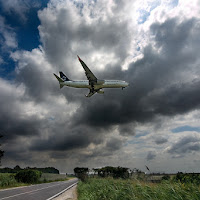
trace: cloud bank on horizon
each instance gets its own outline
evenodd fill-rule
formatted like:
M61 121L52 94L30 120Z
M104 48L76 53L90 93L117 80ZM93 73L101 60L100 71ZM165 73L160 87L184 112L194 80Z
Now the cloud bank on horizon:
M28 1L18 0L15 7L10 1L1 1L2 9L0 17L1 52L4 52L0 58L0 65L13 61L14 67L9 71L13 78L5 78L5 69L0 70L2 74L0 80L0 128L0 133L4 135L4 145L5 155L2 164L6 166L14 166L18 164L22 166L54 166L63 171L72 171L74 167L79 166L97 167L107 165L124 166L132 168L136 167L145 170L146 163L154 171L174 172L179 171L198 171L200 148L199 122L200 116L200 59L199 55L200 47L200 5L198 0L192 1L177 0L139 1L96 1L50 0L46 6L41 7L38 1ZM65 88L60 90L58 84L52 74L62 70L71 79L86 79L84 72L76 57L77 53L84 60L96 76L101 79L121 79L130 83L130 87L122 91L111 89L105 90L105 95L95 95L87 100L84 95L88 91L83 89ZM9 15L14 14L19 17L19 24L30 24L28 16L32 9L38 10L39 25L38 30L39 34L37 47L30 50L24 49L22 42L18 41L17 28L12 24L7 23Z

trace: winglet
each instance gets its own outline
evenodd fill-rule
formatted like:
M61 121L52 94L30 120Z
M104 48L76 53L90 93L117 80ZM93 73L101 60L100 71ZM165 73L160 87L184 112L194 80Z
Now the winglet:
M82 60L80 58L77 54L77 56L80 62Z

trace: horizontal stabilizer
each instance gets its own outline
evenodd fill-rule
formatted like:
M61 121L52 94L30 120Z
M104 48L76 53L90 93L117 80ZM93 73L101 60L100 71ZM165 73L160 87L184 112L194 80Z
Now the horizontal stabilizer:
M102 94L104 94L104 91L102 90L97 90L97 93Z
M55 74L54 75L57 79L58 80L60 85L60 89L65 85L61 84L65 82L59 77Z

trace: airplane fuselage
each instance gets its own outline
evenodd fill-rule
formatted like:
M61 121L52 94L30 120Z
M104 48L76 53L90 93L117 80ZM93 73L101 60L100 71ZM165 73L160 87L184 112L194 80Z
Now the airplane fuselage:
M102 80L104 81L100 81L100 83L95 83L93 86L95 90L101 89L104 88L124 88L128 86L128 83L124 81L118 80ZM65 81L61 83L59 83L63 86L65 86L77 88L85 88L92 89L92 86L90 85L88 80L81 80L73 81L69 80L71 81Z

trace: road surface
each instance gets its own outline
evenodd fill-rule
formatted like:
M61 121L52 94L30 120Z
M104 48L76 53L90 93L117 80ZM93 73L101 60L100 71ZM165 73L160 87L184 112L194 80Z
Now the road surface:
M74 184L78 182L78 179L72 179L68 181L65 181L57 182L41 184L18 188L13 188L4 190L0 190L0 200L50 200L50 199L66 189L67 188Z

